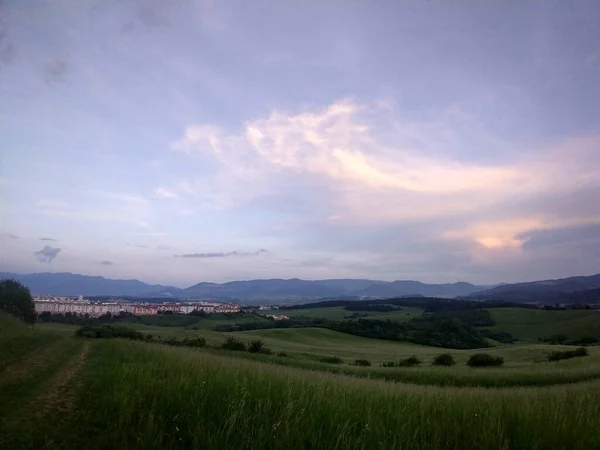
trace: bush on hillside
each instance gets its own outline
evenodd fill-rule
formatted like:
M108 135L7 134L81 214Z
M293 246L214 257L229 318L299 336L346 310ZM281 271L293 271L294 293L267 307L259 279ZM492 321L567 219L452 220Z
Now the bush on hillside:
M381 367L411 367L420 365L422 361L414 355L410 357L396 362L392 361L385 362L381 364Z
M264 343L262 340L252 340L248 346L248 352L253 353L261 353L264 348L265 348Z
M371 366L371 364L369 360L363 359L356 359L353 364L353 365L358 366L367 367Z
M433 360L433 365L442 366L451 366L455 364L456 363L453 356L452 355L448 353L444 353L435 357Z
M548 361L556 361L564 359L568 359L576 357L580 357L587 356L589 351L584 347L580 347L574 350L570 350L553 352L548 356Z
M86 325L78 329L75 334L79 337L95 338L99 339L122 338L134 340L144 340L147 338L144 334L132 329L126 327L110 325L96 326L92 326Z
M499 366L503 365L504 361L503 357L496 357L486 353L479 353L471 356L466 364L471 367L480 367L495 366Z
M3 310L29 324L34 324L36 320L35 306L29 289L22 284L15 280L9 279L4 279L0 281L0 309Z
M333 364L339 364L343 363L342 359L334 356L335 357L325 357L320 359L321 362Z
M206 345L206 340L202 337L188 338L179 339L172 337L162 342L165 344L172 346L177 346L197 348L204 348Z
M221 347L222 349L236 351L245 351L246 349L246 345L242 342L232 337L228 337Z
M280 357L288 357L288 354L287 353L282 351L282 352L277 353L277 356Z
M414 355L410 357L405 359L400 360L397 364L397 367L409 367L416 366L420 365L422 361Z

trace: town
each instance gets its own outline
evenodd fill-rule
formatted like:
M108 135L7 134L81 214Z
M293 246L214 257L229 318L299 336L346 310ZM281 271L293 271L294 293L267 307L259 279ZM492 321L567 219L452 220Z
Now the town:
M114 315L124 312L138 316L150 316L169 311L175 314L189 314L196 311L208 314L219 313L236 313L241 311L239 304L199 301L151 303L143 302L131 302L118 299L112 299L106 302L85 300L81 295L77 298L67 297L48 297L34 296L35 313L63 314L68 313L90 317L99 317L108 313Z

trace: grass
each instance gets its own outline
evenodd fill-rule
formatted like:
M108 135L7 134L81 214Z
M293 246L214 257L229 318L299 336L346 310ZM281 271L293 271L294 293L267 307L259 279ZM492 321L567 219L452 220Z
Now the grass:
M301 309L281 310L280 313L287 315L292 318L298 317L321 318L332 320L342 320L354 314L368 314L370 319L401 321L408 321L423 314L422 308L406 307L402 307L403 310L383 313L379 312L352 311L346 310L342 307L330 307L328 308L313 308Z
M27 443L34 445L50 441L58 447L73 448L169 449L174 448L222 449L226 448L319 449L343 448L362 449L378 448L411 449L494 449L515 448L574 449L597 448L600 443L600 383L594 382L563 387L506 389L492 391L477 389L418 387L305 371L183 350L130 342L106 341L95 342L87 363L78 402L63 426L45 431L50 437L32 433Z
M558 334L565 334L569 340L575 340L585 336L592 336L600 339L600 310L544 310L517 308L495 308L489 310L496 325L490 328L491 330L508 332L520 341L525 342L537 342L539 338L544 338Z
M589 347L590 356L551 363L544 362L545 354L562 346L536 345L508 346L485 350L506 358L506 367L473 369L463 365L473 351L452 351L458 365L451 367L431 366L432 357L445 352L441 349L361 338L321 329L263 330L229 334L245 342L259 338L276 352L287 351L288 357L213 350L195 350L120 340L86 340L73 338L72 329L46 324L33 330L12 322L5 328L6 318L0 316L3 339L23 339L31 332L54 337L48 346L39 340L19 359L13 359L0 372L0 416L10 420L0 420L0 448L175 449L223 449L234 448L257 449L482 449L534 448L543 449L600 449L600 380L580 382L587 377L600 377L600 347ZM367 354L398 360L416 354L424 363L419 367L383 369L372 360L372 368L349 365L358 358L350 355ZM342 364L319 363L312 358L331 356L341 355ZM225 334L204 331L219 343L223 343ZM79 372L74 372L73 357L82 358ZM573 384L539 387L569 381ZM537 387L506 387L526 384ZM83 358L82 348L90 348ZM68 376L69 382L60 384Z

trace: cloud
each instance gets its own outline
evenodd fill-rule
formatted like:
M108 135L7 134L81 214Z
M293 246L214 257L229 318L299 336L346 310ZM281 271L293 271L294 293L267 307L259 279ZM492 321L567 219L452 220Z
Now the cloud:
M532 251L545 248L566 246L576 244L584 244L600 250L600 220L598 223L589 225L579 226L570 226L551 229L535 229L527 231L518 235L518 237L523 243L523 250Z
M44 263L51 263L53 259L57 257L61 250L60 248L55 248L47 245L42 249L34 253L38 261Z
M557 148L543 149L500 163L482 163L453 159L445 149L462 140L448 132L446 125L437 127L430 123L413 123L395 115L386 108L341 101L319 110L290 114L274 111L270 115L246 121L240 133L228 133L215 125L200 124L187 127L183 138L173 144L173 149L201 158L210 157L220 165L220 172L209 181L186 180L171 188L177 195L203 198L219 208L228 208L268 195L274 183L281 178L294 180L300 177L322 185L334 210L327 218L332 221L362 220L375 222L435 218L459 212L469 213L504 199L570 189L577 184L596 183L598 157L593 153L600 140L597 136L567 141ZM457 127L453 134L463 134L463 140L476 139L482 133L463 115L447 112L444 117ZM491 139L480 137L481 143L500 146Z
M4 233L0 233L0 237L8 238L13 239L19 239L19 236L14 234L15 233L7 232L2 232Z
M99 264L102 265L107 266L111 266L115 264L112 261L108 260L102 260L104 261L100 261Z
M391 241L407 242L410 238L434 255L440 244L448 248L448 259L463 260L465 271L476 266L525 260L526 232L600 223L600 211L593 200L600 191L600 180L598 176L600 135L583 135L535 148L498 140L473 117L457 108L440 112L438 116L419 121L404 116L387 103L363 104L343 99L324 108L291 113L279 111L245 121L240 131L232 132L210 124L191 125L186 128L183 137L171 145L174 150L188 155L203 166L209 159L218 164L219 172L211 178L182 180L172 188L180 197L203 201L216 209L261 208L281 212L298 203L303 208L292 208L289 213L297 219L294 233L306 248L314 249L339 243L344 230L349 230L348 249L360 244L362 233L372 227L374 234L364 238L365 251L388 255ZM461 145L468 145L479 153L508 155L501 158L459 158ZM404 228L379 246L376 231L386 227ZM330 230L328 240L322 242L318 228ZM222 254L200 255L196 257L216 257ZM556 212L569 210L563 217ZM429 258L425 264L436 264Z
M164 246L157 246L156 249L161 250L168 250L171 248Z
M58 240L53 238L45 237L43 238L38 239L41 241L47 241L58 242Z
M175 257L188 258L220 258L236 256L257 256L268 251L264 249L261 249L254 252L241 252L237 251L227 252L220 252L198 253L184 254L178 255L174 255Z
M162 188L156 188L154 192L155 196L159 198L172 199L176 199L180 197L173 191L168 189Z

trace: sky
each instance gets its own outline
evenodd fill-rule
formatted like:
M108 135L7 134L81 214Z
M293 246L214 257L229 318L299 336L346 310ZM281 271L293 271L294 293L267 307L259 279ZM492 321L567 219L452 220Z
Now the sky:
M181 286L197 283L262 278L329 278L412 279L433 283L463 281L478 283L515 282L600 273L600 3L594 0L510 2L458 1L364 1L90 0L0 0L0 270L20 273L71 272Z

